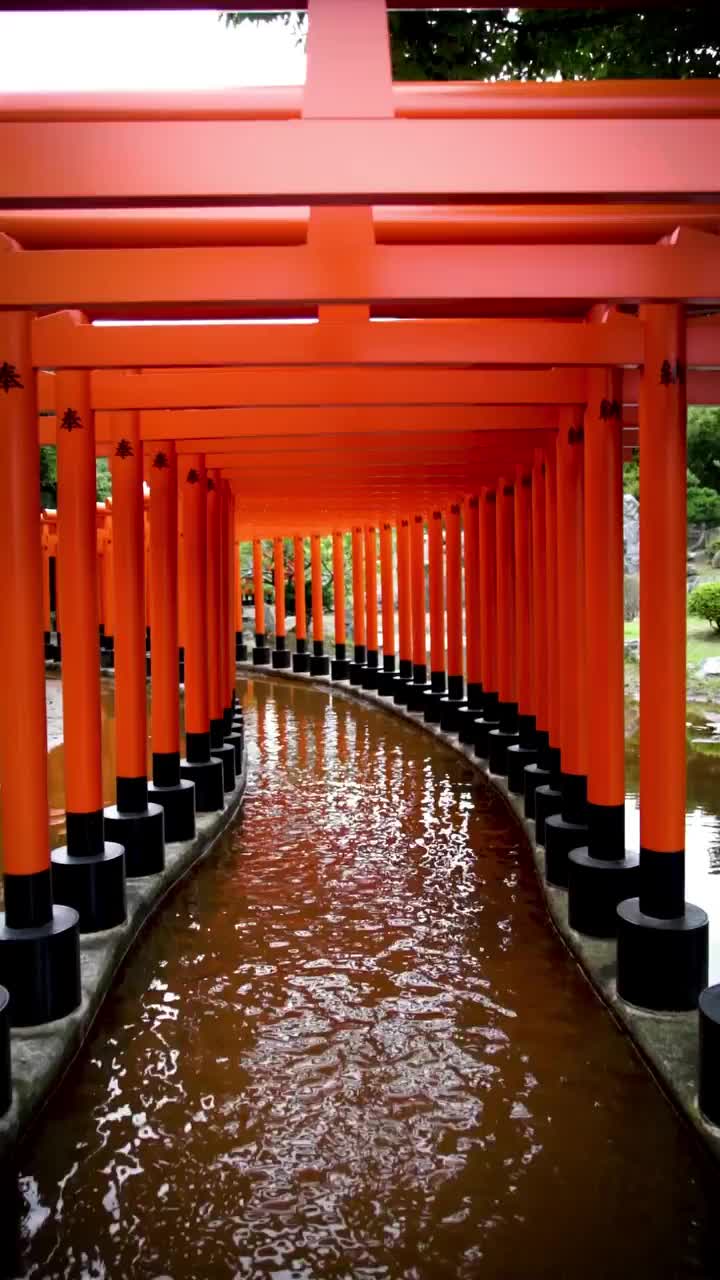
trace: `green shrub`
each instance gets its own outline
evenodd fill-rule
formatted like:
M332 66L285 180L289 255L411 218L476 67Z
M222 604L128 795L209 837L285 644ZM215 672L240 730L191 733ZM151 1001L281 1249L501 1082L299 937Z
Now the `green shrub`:
M687 519L690 524L714 524L720 521L720 494L713 489L699 484L692 472L688 472L687 505Z
M694 588L690 593L688 599L688 611L691 615L705 619L718 630L720 630L720 582L702 584Z

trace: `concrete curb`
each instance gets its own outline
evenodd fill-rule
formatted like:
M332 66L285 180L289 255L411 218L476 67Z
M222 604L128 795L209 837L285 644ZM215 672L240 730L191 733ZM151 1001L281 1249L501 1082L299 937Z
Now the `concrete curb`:
M83 997L80 1008L67 1018L40 1027L18 1029L10 1034L14 1090L11 1108L0 1120L0 1163L7 1157L18 1139L44 1104L85 1040L116 973L144 925L169 893L195 865L207 857L231 823L242 804L247 784L247 752L245 748L241 775L221 812L197 815L197 832L193 841L167 844L165 868L160 875L127 881L128 918L124 926L81 938L81 976Z
M615 981L615 942L580 935L569 927L566 891L548 885L545 880L545 852L534 840L535 823L525 818L521 799L510 793L503 778L489 773L486 763L475 756L473 749L434 725L426 724L419 713L412 712L373 691L320 677L254 666L243 662L237 669L244 676L287 680L307 684L357 702L370 704L407 721L453 750L492 786L505 803L525 834L552 924L561 939L622 1030L627 1034L646 1065L671 1102L691 1124L716 1158L720 1158L720 1128L710 1125L699 1111L697 1095L698 1049L698 1013L652 1013L629 1006L617 996Z

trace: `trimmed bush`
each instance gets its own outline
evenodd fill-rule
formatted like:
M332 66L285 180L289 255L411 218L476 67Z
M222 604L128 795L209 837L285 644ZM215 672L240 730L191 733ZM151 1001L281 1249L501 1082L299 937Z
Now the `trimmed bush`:
M720 582L702 584L693 589L688 596L688 611L691 615L705 619L720 632Z

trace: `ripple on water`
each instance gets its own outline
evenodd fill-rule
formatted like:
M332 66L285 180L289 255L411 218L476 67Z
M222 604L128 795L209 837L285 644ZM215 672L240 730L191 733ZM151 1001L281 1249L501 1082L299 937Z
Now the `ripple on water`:
M713 1214L719 1182L548 928L527 848L501 801L456 756L388 716L295 686L255 681L245 695L251 772L244 814L215 857L174 894L127 964L82 1055L21 1154L21 1275L37 1277L257 1277L287 1280L314 1278L705 1276L718 1274Z

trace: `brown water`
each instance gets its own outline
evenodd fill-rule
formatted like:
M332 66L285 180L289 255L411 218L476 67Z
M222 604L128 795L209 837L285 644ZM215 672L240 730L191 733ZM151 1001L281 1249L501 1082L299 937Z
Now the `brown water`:
M20 1276L146 1278L244 1277L273 1280L487 1277L707 1277L720 1275L716 1224L720 1177L660 1094L549 928L523 836L501 801L456 755L394 718L324 693L259 679L244 690L250 752L250 779L244 813L217 853L175 892L126 964L85 1049L20 1155Z

